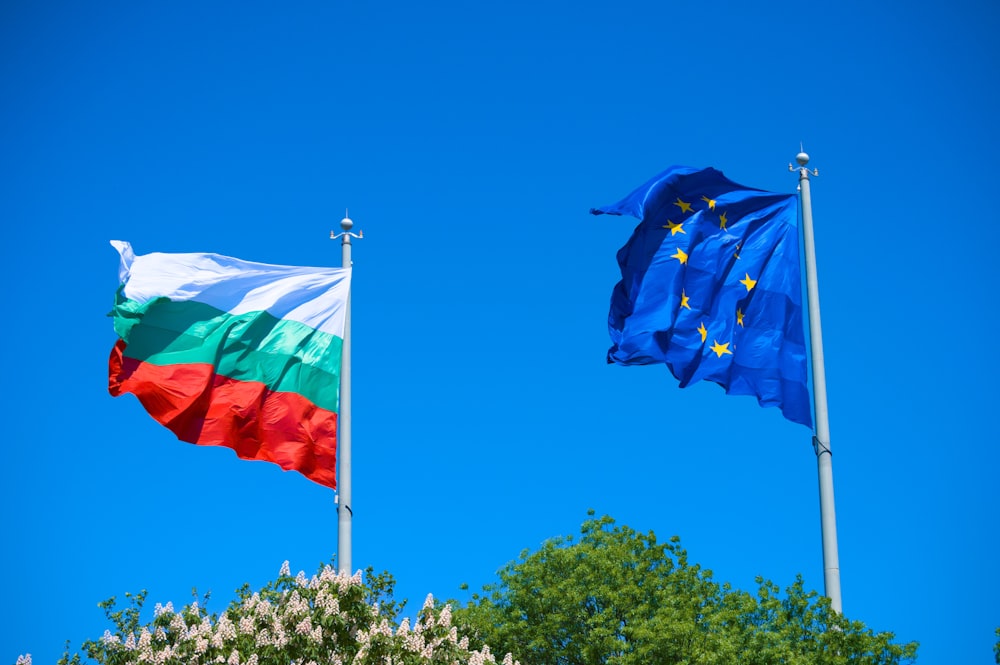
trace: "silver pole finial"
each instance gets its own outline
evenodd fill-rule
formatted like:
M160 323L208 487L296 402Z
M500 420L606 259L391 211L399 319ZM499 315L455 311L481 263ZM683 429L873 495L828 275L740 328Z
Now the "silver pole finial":
M788 168L790 172L800 171L801 176L803 172L807 177L808 175L819 176L818 169L814 168L811 172L805 167L811 157L802 149L802 145L800 142L800 151L795 157L798 167L794 166L789 162Z
M342 232L330 231L330 238L332 239L343 238L342 243L350 243L350 237L361 239L364 234L360 232L356 234L351 231L354 225L353 221L348 215L348 209L345 208L345 215L340 224Z

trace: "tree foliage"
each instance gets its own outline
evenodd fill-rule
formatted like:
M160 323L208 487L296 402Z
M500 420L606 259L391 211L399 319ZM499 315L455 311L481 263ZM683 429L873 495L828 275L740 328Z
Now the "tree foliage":
M151 622L142 622L146 592L125 595L129 603L120 609L113 598L99 604L113 626L101 638L83 643L84 656L103 665L158 665L223 663L227 665L388 665L481 665L497 662L487 646L471 649L467 638L461 638L451 620L451 607L438 604L429 595L412 626L409 617L396 622L402 607L391 599L395 580L386 573L349 576L324 565L311 579L300 573L292 578L286 561L276 580L253 592L246 584L222 614L210 614L198 598L178 611L169 603L156 605ZM85 661L78 653L70 656L68 650L58 665L79 665ZM19 657L16 665L31 665L30 654ZM502 663L514 665L509 653Z
M829 600L813 591L805 591L801 576L782 593L777 585L759 577L753 594L713 581L712 572L690 562L677 537L660 544L653 533L642 534L605 517L584 522L578 543L568 536L547 541L537 552L526 552L499 571L499 581L486 587L455 614L457 624L475 639L536 665L742 664L887 665L915 661L917 643L895 644L893 633L876 633L830 609Z

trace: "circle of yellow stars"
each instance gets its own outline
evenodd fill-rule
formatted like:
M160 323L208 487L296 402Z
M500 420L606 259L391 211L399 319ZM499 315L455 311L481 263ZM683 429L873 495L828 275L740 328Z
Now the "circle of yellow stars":
M713 339L714 344L707 348L719 358L725 355L733 355L733 351L730 347L732 342L720 343L717 339ZM687 232L684 228L686 221L676 222L668 218L662 228L667 229L672 237L679 233L687 236ZM681 215L694 213L691 203L678 198L672 204L678 208ZM752 278L746 271L743 279L739 281L749 294L757 284L757 280ZM670 258L675 258L681 265L687 265L689 254L678 246L675 252ZM728 230L728 221L726 210L718 211L718 222L720 230ZM697 329L703 344L707 343L708 335L708 330L703 320ZM690 298L682 288L680 308L691 310ZM707 204L708 210L715 212L717 201L706 196L701 196L701 200ZM742 328L744 323L745 312L739 307L736 312L736 323ZM734 258L739 259L739 252L741 245L737 243Z

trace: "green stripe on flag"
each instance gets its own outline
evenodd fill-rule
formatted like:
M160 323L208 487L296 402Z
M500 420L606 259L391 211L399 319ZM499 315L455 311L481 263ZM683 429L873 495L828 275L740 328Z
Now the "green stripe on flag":
M324 409L338 413L342 339L300 323L279 319L265 312L255 312L233 315L197 302L172 302L164 297L143 304L121 299L112 312L116 331L126 344L125 355L136 360L162 366L189 364L211 364L218 374L235 380L261 382L273 391L298 393Z

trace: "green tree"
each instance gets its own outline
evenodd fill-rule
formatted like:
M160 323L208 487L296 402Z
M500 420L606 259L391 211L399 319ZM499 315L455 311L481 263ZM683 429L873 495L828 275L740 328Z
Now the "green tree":
M605 517L584 522L578 542L567 536L548 541L536 552L523 551L518 561L507 564L499 573L499 581L486 587L454 615L458 625L473 638L534 665L591 665L706 664L887 665L914 661L918 644L894 644L892 633L876 633L830 609L828 599L805 589L800 577L782 593L775 583L759 578L753 595L713 581L712 572L690 562L677 537L660 544L653 533L642 534Z

